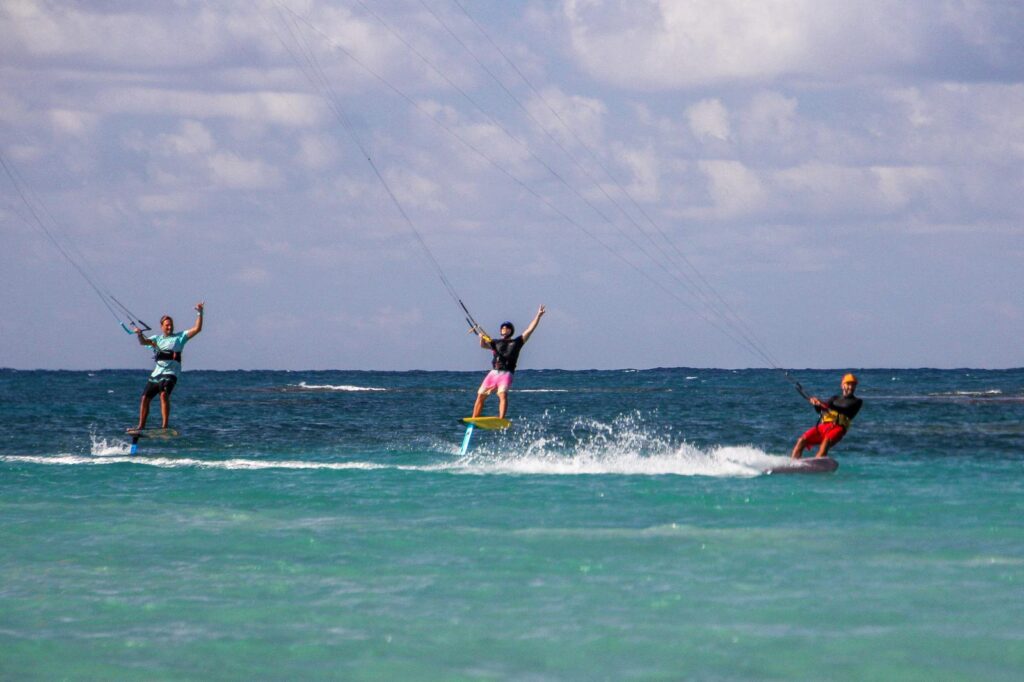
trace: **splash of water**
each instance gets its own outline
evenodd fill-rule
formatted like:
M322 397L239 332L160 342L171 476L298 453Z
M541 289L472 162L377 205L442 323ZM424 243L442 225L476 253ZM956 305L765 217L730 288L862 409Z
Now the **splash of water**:
M574 418L568 431L558 426L564 415L547 413L537 420L520 420L513 431L487 434L466 457L453 456L457 446L451 443L439 443L431 450L447 454L449 458L422 464L398 464L376 461L318 461L243 458L221 459L173 456L129 456L130 444L126 438L108 438L90 434L90 456L64 454L40 456L2 456L0 460L65 465L130 463L165 468L197 468L265 470L278 469L373 470L385 469L479 475L603 475L751 477L788 461L788 457L773 455L751 445L721 445L699 447L664 431L664 424L646 421L643 415L637 412L618 416L610 422L580 417Z
M99 436L94 432L90 432L90 454L97 457L107 457L127 455L130 451L130 442L126 439L113 438L109 440L104 437Z
M638 413L619 416L610 423L584 418L575 419L567 436L550 436L546 418L534 423L519 422L515 434L481 446L455 461L450 469L462 473L483 474L572 475L665 475L739 477L760 475L767 469L787 461L786 457L774 456L756 447L745 445L724 445L702 448L657 432Z

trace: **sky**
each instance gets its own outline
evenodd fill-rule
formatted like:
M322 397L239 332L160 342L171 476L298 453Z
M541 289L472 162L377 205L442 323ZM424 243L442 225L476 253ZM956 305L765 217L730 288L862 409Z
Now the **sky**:
M195 302L206 301L206 328L186 348L185 369L483 370L490 359L469 333L458 300L493 334L506 318L523 330L541 303L549 309L521 359L521 368L766 367L855 369L873 367L1024 367L1024 4L1011 0L476 0L276 0L132 2L4 0L0 4L0 156L13 175L0 174L0 367L31 369L146 368L153 361L106 308L110 294L150 326L169 313L180 330L192 326Z

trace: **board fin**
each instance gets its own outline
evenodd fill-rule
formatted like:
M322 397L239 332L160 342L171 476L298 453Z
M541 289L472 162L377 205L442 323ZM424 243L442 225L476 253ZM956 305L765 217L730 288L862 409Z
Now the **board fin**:
M474 429L474 424L468 424L466 428L465 434L462 443L460 451L460 456L464 456L467 454L471 440Z

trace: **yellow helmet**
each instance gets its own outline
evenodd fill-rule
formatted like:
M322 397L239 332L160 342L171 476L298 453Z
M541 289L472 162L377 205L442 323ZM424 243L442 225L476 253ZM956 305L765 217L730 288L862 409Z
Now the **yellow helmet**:
M859 383L855 375L851 373L847 373L842 379L842 384L850 383L855 384Z

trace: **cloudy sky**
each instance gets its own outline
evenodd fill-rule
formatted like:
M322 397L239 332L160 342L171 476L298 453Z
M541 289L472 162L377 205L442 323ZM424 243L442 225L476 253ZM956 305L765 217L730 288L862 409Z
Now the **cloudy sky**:
M506 0L273 0L141 2L4 0L0 5L0 156L16 178L0 171L0 368L146 367L150 356L123 332L76 266L152 326L165 311L187 328L195 301L207 301L207 329L189 347L188 368L482 369L487 365L442 279L492 332L504 318L524 327L541 302L550 310L524 356L524 368L717 367L1024 367L1024 9L1013 0L581 0L510 2Z

